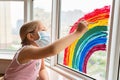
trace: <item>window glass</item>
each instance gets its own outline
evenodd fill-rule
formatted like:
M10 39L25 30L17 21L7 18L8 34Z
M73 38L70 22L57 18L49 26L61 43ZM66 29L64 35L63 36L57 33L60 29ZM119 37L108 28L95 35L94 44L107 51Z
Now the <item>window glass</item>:
M36 20L40 20L47 28L49 33L51 33L51 19L52 5L52 0L34 0L33 5L33 19Z
M23 22L24 18L24 2L22 1L0 1L0 49L1 51L4 50L2 51L7 50L17 50L20 46L20 40L21 42L19 35L19 30L24 21Z
M108 39L109 31L108 31L110 27L109 25L110 19L110 12L112 4L112 0L61 0L60 20L59 34L59 38L60 38L75 31L76 27L78 24L80 20L84 19L88 21L89 23L88 27L88 31L82 36L81 36L74 42L68 47L64 50L58 56L58 64L63 65L63 66L71 69L77 72L84 73L98 80L105 80L106 75L107 57L108 53L107 52Z
M47 29L48 33L51 34L51 20L52 6L52 0L34 0L33 3L33 19L36 20L40 20L44 25ZM49 62L50 60L50 58L45 59Z

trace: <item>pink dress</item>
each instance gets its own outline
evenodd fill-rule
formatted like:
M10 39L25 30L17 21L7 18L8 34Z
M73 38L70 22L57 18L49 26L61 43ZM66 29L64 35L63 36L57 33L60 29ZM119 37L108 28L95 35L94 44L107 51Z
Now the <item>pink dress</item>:
M32 60L24 64L20 64L17 59L18 56L20 51L24 48L24 47L20 49L19 49L13 59L5 73L4 78L4 80L36 80L41 66L41 60L40 59L34 60ZM26 45L25 47L27 47Z

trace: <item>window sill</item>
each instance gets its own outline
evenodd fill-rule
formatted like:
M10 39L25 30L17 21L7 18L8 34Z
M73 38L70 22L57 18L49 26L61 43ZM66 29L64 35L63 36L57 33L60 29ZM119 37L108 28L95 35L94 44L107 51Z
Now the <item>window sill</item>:
M46 65L48 68L58 73L69 80L97 80L95 79L84 74L85 75L78 73L77 73L74 71L64 68L59 65L52 66Z
M14 54L2 53L0 53L0 60L12 60L14 56Z
M71 73L59 68L60 67L55 66L53 67L47 66L48 68L58 73L66 78L70 80L83 80L83 79L77 76L72 73ZM84 79L87 80L89 79Z

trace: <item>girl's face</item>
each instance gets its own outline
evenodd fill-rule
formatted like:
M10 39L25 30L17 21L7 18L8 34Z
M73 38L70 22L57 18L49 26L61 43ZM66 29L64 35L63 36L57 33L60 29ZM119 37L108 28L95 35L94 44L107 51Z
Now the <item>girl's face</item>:
M45 26L41 23L36 27L36 29L30 32L33 39L32 38L33 43L34 41L39 39L39 37L38 32L42 31L46 31L47 30Z

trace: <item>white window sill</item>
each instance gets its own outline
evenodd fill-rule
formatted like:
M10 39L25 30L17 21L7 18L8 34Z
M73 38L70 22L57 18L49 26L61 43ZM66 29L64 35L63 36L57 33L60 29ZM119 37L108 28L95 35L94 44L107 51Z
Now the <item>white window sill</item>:
M12 60L14 56L14 54L2 53L0 53L0 59L7 60Z
M60 75L62 75L64 77L68 80L96 80L96 79L88 77L89 76L84 76L73 71L72 72L70 71L65 70L64 68L60 68L60 66L56 65L58 66L54 66L50 67L49 65L46 65L48 68L54 71Z

